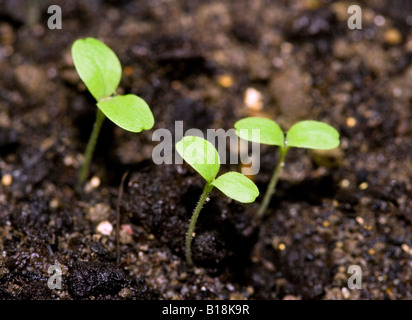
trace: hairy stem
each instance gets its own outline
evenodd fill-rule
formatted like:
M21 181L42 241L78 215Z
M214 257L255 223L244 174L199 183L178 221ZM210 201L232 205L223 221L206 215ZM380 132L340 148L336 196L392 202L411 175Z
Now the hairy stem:
M101 110L97 107L97 111L96 120L93 129L87 145L84 158L84 162L79 172L78 179L78 186L80 191L87 177L89 170L90 165L94 151L102 124L105 118L105 116Z
M269 204L274 193L275 193L276 187L277 181L278 183L279 176L284 166L284 162L286 154L288 150L288 147L284 148L280 147L280 153L278 162L270 181L262 202L258 210L258 217L262 217L266 211Z
M208 182L207 182L202 194L193 213L190 221L188 230L186 236L186 249L185 253L186 257L186 260L189 266L193 266L193 263L191 251L191 244L192 242L194 229L199 215L202 208L210 192L213 188L213 186Z

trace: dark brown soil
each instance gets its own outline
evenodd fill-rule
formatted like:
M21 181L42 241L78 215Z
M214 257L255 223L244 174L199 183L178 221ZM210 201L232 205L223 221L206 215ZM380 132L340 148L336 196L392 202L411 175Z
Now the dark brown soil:
M363 14L363 30L350 30L347 26L347 1L307 0L283 1L260 0L206 1L144 1L80 0L39 2L37 11L23 0L0 0L0 263L0 299L412 299L412 7L407 1L359 1ZM213 191L199 218L193 245L195 268L188 268L184 258L184 239L190 217L202 190L204 181L187 165L154 165L151 154L156 144L151 138L154 129L165 128L173 131L176 120L183 120L185 129L232 128L237 119L252 115L269 116L286 129L297 120L310 119L325 121L337 128L341 134L340 149L326 153L291 150L267 215L260 222L255 216L261 197L253 204L244 205L226 198L218 191ZM153 130L137 134L125 132L108 121L103 126L85 193L79 196L74 189L82 155L93 124L96 110L94 101L79 79L71 61L70 48L75 39L88 36L99 37L118 54L124 70L119 92L135 93L145 99L152 108L157 123ZM103 235L97 227L104 220L116 227L116 207L120 180L129 170L121 203L120 264L116 263L116 234ZM277 148L262 146L261 171L253 178L263 195L277 159ZM47 7L58 2L63 11L63 29L49 31ZM48 289L48 268L57 262L62 270L62 290ZM349 265L359 265L362 271L362 289L348 290ZM247 88L253 88L262 94L262 106L245 104ZM222 165L222 171L241 169L236 165Z

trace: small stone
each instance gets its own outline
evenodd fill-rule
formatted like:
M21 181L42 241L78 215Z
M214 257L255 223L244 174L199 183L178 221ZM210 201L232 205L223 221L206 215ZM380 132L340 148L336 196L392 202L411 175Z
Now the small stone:
M131 297L133 293L132 292L129 288L124 288L119 291L118 295L123 298L129 298Z
M343 179L340 184L342 188L348 188L350 184L350 181L347 179Z
M131 66L127 66L123 69L125 70L123 71L126 76L130 76L133 75L133 67Z
M95 176L91 179L90 183L93 188L95 188L99 187L101 182L99 178Z
M220 75L217 80L218 84L224 88L228 88L232 87L234 83L234 78L229 75Z
M60 203L58 198L53 198L50 202L50 208L55 209L57 209L59 207Z
M389 44L390 45L395 45L399 44L402 40L402 36L400 32L396 29L394 28L390 28L392 29L389 29L385 32L384 37L385 43Z
M112 225L109 221L106 220L101 222L97 225L96 230L97 232L103 235L110 236L113 230L113 226Z
M181 272L183 273L179 274L179 280L182 280L180 281L185 280L189 277L188 276L187 272Z
M1 181L2 185L6 186L6 187L11 185L13 180L12 175L10 174L5 174L4 176L3 174Z
M68 166L73 166L76 161L73 156L69 155L68 155L64 157L63 162L65 166L70 167Z
M364 223L364 219L361 217L357 217L355 218L356 222L360 225L363 225Z
M362 227L365 228L363 229L370 231L374 228L370 225L366 225Z
M404 243L404 244L401 245L401 247L404 252L409 254L412 255L412 250L408 245Z
M363 182L359 185L359 189L362 190L364 190L368 188L368 183L367 182Z
M86 193L90 193L91 192L95 189L99 187L101 182L100 178L96 177L98 176L93 176L91 180L86 183L85 188L84 188Z
M350 295L350 294L349 290L345 287L341 289L343 297L346 299L349 299Z
M88 220L89 220L96 223L108 219L110 215L110 210L111 210L109 206L103 203L98 203L90 208L86 216Z
M234 287L231 283L228 283L226 286L226 288L230 291L234 291L235 288Z
M263 106L263 100L262 95L260 92L253 88L247 88L247 89L244 96L244 102L246 106L250 109L257 111L261 110Z
M346 120L346 125L351 128L356 126L357 122L356 118L352 117L348 117Z
M120 239L119 237L120 243L125 244L131 244L133 242L133 238L132 234L129 233L122 228L120 231Z

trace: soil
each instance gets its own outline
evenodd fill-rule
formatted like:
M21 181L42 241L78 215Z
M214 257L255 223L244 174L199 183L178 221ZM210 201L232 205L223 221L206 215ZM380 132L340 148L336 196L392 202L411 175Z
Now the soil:
M362 9L362 30L352 30L347 27L347 1L297 0L178 1L174 0L122 1L103 0L41 1L31 7L23 0L0 0L0 267L0 299L412 299L412 36L412 5L405 1L357 1ZM235 122L244 116L265 116L274 119L286 130L295 121L306 119L325 121L337 128L341 135L340 149L324 153L292 149L267 213L261 221L255 215L278 156L276 147L261 146L261 171L252 177L262 193L254 204L242 204L228 199L214 189L196 224L193 252L196 267L189 269L184 258L184 238L192 211L202 191L204 180L187 165L154 165L151 152L158 142L152 140L152 131L161 127L174 131L175 120L183 121L185 129L232 128ZM135 134L124 131L108 121L104 122L85 192L80 195L75 192L77 174L96 113L95 102L78 77L71 60L70 47L75 40L87 36L97 37L110 46L119 57L124 70L119 92L138 94L151 105L156 121L153 130ZM102 232L102 220L115 228L119 186L124 172L128 172L120 205L120 246L116 247L116 232ZM58 3L62 9L62 30L47 28L47 6ZM62 271L62 289L48 289L49 267L57 263ZM350 290L348 267L358 265L362 271L362 288ZM245 95L251 88L256 89L261 100L251 104ZM222 165L222 171L241 169L238 165Z

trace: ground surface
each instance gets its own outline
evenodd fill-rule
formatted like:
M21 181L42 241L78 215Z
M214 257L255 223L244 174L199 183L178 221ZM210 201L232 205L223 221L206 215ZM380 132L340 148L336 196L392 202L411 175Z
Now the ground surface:
M363 30L348 30L347 1L245 1L159 1L44 1L37 10L22 0L0 0L0 269L0 299L412 299L412 33L412 5L405 1L362 1ZM95 177L80 197L73 188L96 111L93 100L79 79L71 61L70 48L75 39L87 36L99 37L118 54L124 70L119 92L138 94L150 104L156 119L155 127L173 130L176 119L183 121L185 129L232 128L235 121L245 116L259 115L274 118L285 130L298 119L324 120L339 130L342 144L339 150L323 154L291 149L275 196L265 218L259 222L255 215L258 204L244 205L230 201L217 191L212 192L197 224L193 250L196 268L189 269L184 260L184 238L189 218L201 192L203 180L186 165L154 165L151 158L153 146L152 131L137 134L127 133L107 121L103 126L90 177ZM121 176L129 170L121 203L120 265L116 264L116 234L102 235L96 227L104 220L116 225L116 205ZM261 172L253 178L263 193L277 158L276 147L262 147ZM58 2L63 11L63 30L47 29L47 7ZM47 285L49 267L56 263L62 268L62 290L50 290ZM359 265L362 271L362 290L348 290L349 265ZM261 101L248 104L244 97L251 87L261 93ZM221 170L240 170L237 165L224 165Z

